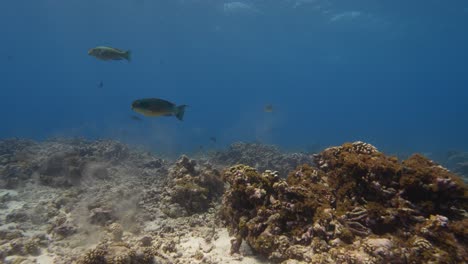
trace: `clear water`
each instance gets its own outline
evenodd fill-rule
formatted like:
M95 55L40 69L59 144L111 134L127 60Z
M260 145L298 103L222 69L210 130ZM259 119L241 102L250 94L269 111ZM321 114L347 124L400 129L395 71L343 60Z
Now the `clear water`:
M368 1L292 0L251 1L175 0L151 1L147 0L2 0L0 4L0 107L1 119L0 138L19 137L42 139L57 136L118 139L128 143L146 145L157 151L172 153L190 151L201 146L221 148L235 141L258 141L296 150L304 150L313 145L337 145L346 141L363 140L389 152L428 152L440 150L468 148L468 99L468 2L460 0ZM132 120L131 101L147 97L155 97L190 106L182 123L173 117L146 118L141 122ZM99 45L106 45L132 51L133 61L99 61L87 54L88 49ZM271 114L262 110L269 103L275 107ZM209 140L213 135L218 139L215 145Z

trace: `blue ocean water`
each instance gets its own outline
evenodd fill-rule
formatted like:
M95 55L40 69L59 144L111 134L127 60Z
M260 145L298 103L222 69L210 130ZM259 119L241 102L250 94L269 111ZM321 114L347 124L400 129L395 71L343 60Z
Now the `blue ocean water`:
M147 146L157 151L174 153L194 150L202 145L208 148L221 148L235 141L256 141L276 145L293 150L306 150L311 146L338 145L348 141L364 140L387 152L427 152L454 149L468 150L468 64L468 2L460 0L370 1L295 0L247 1L183 0L69 0L5 0L0 2L0 75L1 113L0 138L21 137L41 140L56 136L117 139L125 142ZM131 101L147 97L157 97L188 106L183 123L172 117L132 119ZM104 45L132 51L132 61L100 61L86 54L89 48ZM271 113L262 111L266 104L272 104L275 110ZM217 138L216 145L209 140L213 136Z

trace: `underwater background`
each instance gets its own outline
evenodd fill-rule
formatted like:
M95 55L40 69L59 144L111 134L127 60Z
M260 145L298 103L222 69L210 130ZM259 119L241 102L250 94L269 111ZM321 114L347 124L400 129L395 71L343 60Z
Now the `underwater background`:
M0 0L0 230L0 264L98 264L109 263L164 264L369 263L468 263L468 65L468 0L385 1L281 0Z
M467 133L468 62L468 2L460 0L444 1L341 1L319 0L225 1L77 0L0 1L0 85L2 122L0 128L0 138L18 137L39 140L55 137L111 138L132 144L143 145L156 152L171 154L194 151L203 146L207 149L222 148L236 141L261 142L296 151L315 151L317 146L339 145L343 142L362 140L391 153L430 152L468 149ZM138 98L157 97L188 106L183 122L172 117L132 119L131 102ZM132 51L132 61L99 61L87 54L87 50L101 44ZM264 105L273 105L274 112L264 112ZM217 137L217 143L210 141L210 137Z

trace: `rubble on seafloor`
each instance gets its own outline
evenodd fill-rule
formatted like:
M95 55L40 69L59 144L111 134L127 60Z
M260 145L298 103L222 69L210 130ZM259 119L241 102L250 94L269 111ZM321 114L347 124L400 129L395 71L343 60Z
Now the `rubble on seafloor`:
M229 251L229 235L217 219L220 198L224 190L221 173L207 162L200 162L184 156L175 161L164 160L147 152L133 149L115 141L90 141L78 139L58 139L40 143L16 139L0 141L0 263L55 263L59 264L80 263L193 263L193 259L206 263L228 263L232 262L257 263L257 259L246 246L242 256L233 256L224 253Z
M31 141L14 139L0 141L0 263L77 263L81 264L116 263L351 263L467 263L466 240L468 227L467 208L467 187L460 179L442 167L419 155L415 155L402 162L381 153L373 146L360 142L327 149L303 162L309 165L300 165L299 160L281 163L275 155L260 158L264 167L292 166L286 180L273 170L257 170L242 164L219 170L225 164L195 160L183 155L175 161L164 160L147 152L134 149L114 141L89 141L81 139L56 139L39 143Z

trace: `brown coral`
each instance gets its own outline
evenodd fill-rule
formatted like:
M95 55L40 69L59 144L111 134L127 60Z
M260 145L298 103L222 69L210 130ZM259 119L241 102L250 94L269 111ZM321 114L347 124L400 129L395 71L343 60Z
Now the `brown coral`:
M167 190L170 201L179 205L189 214L197 213L205 211L211 206L211 202L220 197L224 190L224 184L221 178L221 174L215 169L208 164L199 164L194 160L189 159L187 156L182 156L174 165L171 169Z
M454 175L446 169L430 160L420 155L416 154L403 162L404 170L399 182L403 192L402 196L410 201L419 207L426 217L437 212L442 213L447 216L460 218L460 214L454 208L468 211L468 190L462 179Z
M232 242L231 252L237 252L243 239L256 251L274 261L281 261L292 258L309 262L313 258L303 252L313 252L320 254L329 251L335 246L347 247L346 251L336 250L331 255L335 261L366 261L370 263L393 262L403 262L407 255L412 260L425 255L424 259L431 261L462 262L467 258L465 233L467 202L467 187L459 178L440 166L417 154L400 164L396 157L388 157L369 144L361 142L355 142L327 149L314 157L318 168L305 165L290 173L286 180L281 179L273 172L258 173L255 169L241 165L234 166L224 172L224 180L231 185L223 197L222 216L231 233L236 237ZM418 234L418 238L410 238L412 234ZM359 239L362 243L352 243Z

